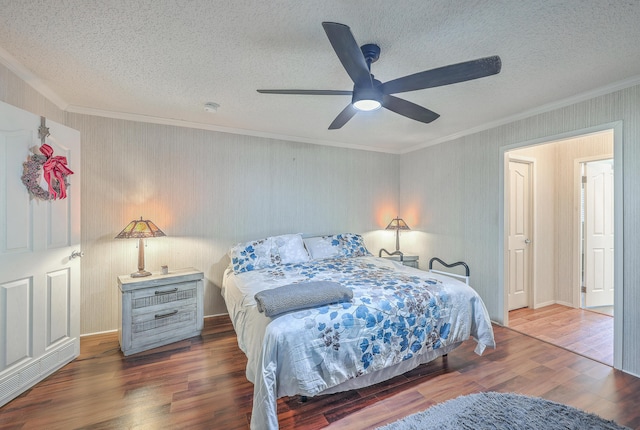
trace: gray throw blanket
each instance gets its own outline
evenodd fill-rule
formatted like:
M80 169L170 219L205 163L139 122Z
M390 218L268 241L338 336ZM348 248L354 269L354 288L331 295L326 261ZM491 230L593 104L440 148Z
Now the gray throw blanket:
M310 281L300 283L290 284L256 293L254 297L259 311L264 313L268 317L274 317L286 312L321 306L329 304L344 302L352 300L353 294L352 290L336 282L324 281Z

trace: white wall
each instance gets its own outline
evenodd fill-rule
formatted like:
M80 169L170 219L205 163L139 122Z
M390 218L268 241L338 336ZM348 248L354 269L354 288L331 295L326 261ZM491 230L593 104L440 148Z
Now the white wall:
M493 319L500 320L502 316L503 287L499 282L499 216L502 191L499 185L499 173L502 168L501 149L508 146L547 138L552 141L560 135L622 120L624 228L623 340L622 369L640 375L640 314L637 309L640 305L640 223L635 220L640 219L640 137L640 86L636 86L599 97L417 151L402 155L400 165L400 212L411 211L419 214L415 228L424 232L424 240L420 242L419 252L422 262L435 255L451 260L465 259L470 265L473 285L482 296Z
M81 333L85 334L117 329L118 299L116 276L137 270L136 240L115 240L114 236L130 221L141 216L153 220L168 237L146 240L146 269L158 271L163 263L172 268L192 266L205 272L205 316L227 312L219 289L228 258L225 254L229 247L238 242L284 233L303 233L307 235L347 232L363 233L368 248L375 254L380 247L391 245L393 239L381 231L398 212L398 171L399 159L397 155L266 139L208 131L119 120L61 112L5 68L0 67L0 100L53 119L81 131L82 144L82 248Z

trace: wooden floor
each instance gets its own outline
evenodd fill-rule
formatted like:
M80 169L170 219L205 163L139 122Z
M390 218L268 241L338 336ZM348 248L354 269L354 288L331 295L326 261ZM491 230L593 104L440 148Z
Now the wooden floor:
M509 312L509 327L515 330L594 359L613 367L613 317L605 314L555 304L537 309L524 308L515 310Z
M235 335L228 316L207 319L201 336L126 358L120 353L116 334L105 334L82 338L79 358L0 409L0 429L248 429L252 402L252 384L247 381L244 374L246 359L237 346ZM281 429L368 429L390 422L438 403L465 394L484 391L515 392L538 396L584 409L632 428L640 428L640 380L603 364L506 328L494 326L498 348L486 350L483 356L474 355L475 342L469 341L448 355L384 383L360 390L312 398L303 404L298 397L280 399L277 404Z

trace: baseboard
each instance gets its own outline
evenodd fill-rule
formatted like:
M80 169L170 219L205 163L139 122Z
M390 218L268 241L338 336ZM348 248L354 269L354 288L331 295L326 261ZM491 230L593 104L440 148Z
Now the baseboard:
M577 308L573 304L573 303L562 301L552 300L550 301L534 304L533 309L537 309L541 308L555 304L557 304L573 308Z
M112 329L114 330L110 330L95 332L83 334L80 335L81 339L83 337L98 335L106 334L115 333L119 330L116 329Z
M551 300L553 301L550 301L534 304L533 309L536 309L544 307L555 304L558 302Z
M220 314L205 315L204 318L208 318L224 316L228 316L230 314L226 313L218 313Z
M572 302L559 301L557 301L554 303L569 307L573 308L577 308L576 307Z

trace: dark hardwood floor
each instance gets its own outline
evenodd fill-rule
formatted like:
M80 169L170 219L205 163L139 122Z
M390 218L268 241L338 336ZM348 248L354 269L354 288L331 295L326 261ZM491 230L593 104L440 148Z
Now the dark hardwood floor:
M236 338L228 316L208 318L201 336L125 358L120 353L116 333L82 337L79 358L0 409L0 429L248 429L252 403L252 385L244 376L246 358L237 346ZM281 429L357 429L374 428L457 396L484 391L515 392L542 397L583 409L632 428L640 428L640 380L601 363L503 327L494 326L498 348L486 350L483 356L474 355L475 342L469 341L448 355L381 384L355 391L311 398L303 404L298 397L279 399L278 414Z
M587 310L555 304L536 309L525 308L509 311L509 327L515 330L596 360L613 367L613 327L614 321L612 316Z

